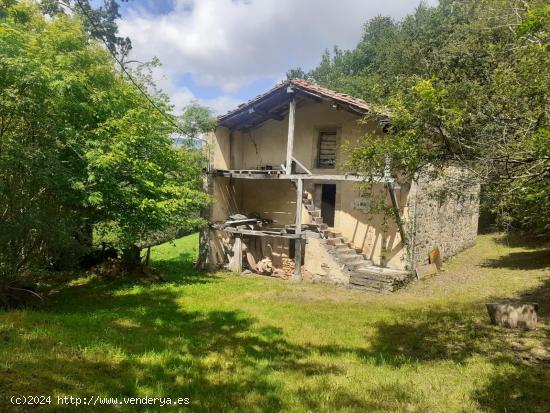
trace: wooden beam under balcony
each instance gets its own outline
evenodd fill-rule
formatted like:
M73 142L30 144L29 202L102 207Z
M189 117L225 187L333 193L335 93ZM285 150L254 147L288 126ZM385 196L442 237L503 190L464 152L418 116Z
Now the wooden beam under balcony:
M272 170L214 170L212 175L240 179L265 179L294 180L301 179L313 182L365 182L367 177L357 174L306 174L288 174L281 169L274 169ZM373 182L382 183L393 182L395 190L400 188L393 178L380 176L376 178Z

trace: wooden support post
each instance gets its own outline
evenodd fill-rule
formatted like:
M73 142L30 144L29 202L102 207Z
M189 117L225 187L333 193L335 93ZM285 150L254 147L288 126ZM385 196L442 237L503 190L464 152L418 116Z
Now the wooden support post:
M301 221L302 213L303 189L303 179L297 179L297 187L296 194L297 192L296 210L295 229L295 233L300 236L295 240L295 267L294 274L292 278L296 281L302 281L301 271L302 251L302 233L301 229L302 219Z
M234 241L233 250L233 264L231 270L238 274L242 273L242 241L240 236L236 236Z
M401 237L401 242L405 245L407 245L407 241L403 222L400 215L398 201L395 189L394 181L391 177L391 157L386 157L385 163L384 174L384 178L385 184L389 192L391 202L395 220Z
M296 102L293 95L289 104L289 115L288 134L287 141L286 164L286 174L288 175L292 174L292 159L294 138L295 122L295 116Z
M393 182L387 182L386 185L389 191L393 211L396 223L397 224L401 239L401 241L404 245L408 244L405 231L404 226L403 220L401 219L398 202L397 195L394 187Z

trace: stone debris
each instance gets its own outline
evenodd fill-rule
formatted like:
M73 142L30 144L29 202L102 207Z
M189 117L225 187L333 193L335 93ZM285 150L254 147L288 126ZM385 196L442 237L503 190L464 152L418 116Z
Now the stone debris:
M270 258L266 257L262 259L256 264L256 271L260 274L266 275L270 275L273 274L273 270L274 270L272 262Z

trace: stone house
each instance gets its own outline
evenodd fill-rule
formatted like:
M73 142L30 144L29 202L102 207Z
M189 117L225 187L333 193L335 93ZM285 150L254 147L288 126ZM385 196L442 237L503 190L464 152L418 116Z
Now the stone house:
M226 266L239 273L245 267L258 273L292 274L295 279L309 277L315 280L344 284L367 290L394 290L415 278L415 269L428 264L430 250L437 248L442 259L446 259L475 243L479 209L479 185L473 183L459 196L450 196L443 199L433 195L438 189L445 188L453 177L466 178L466 172L458 167L449 167L444 179L432 179L427 175L419 176L410 182L397 182L388 172L366 190L361 175L345 169L346 147L357 142L367 134L384 134L384 119L378 116L367 122L371 108L365 101L332 91L302 80L288 80L218 118L218 127L207 136L209 165L207 188L214 200L207 214L211 225L201 239L207 266L211 268ZM393 214L375 212L370 200L374 195L382 196Z

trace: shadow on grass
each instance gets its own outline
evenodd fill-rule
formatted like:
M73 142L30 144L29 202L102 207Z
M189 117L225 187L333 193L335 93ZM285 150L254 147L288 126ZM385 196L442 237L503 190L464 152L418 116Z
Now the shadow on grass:
M388 401L390 389L380 390L389 393L379 402L368 402L343 389L339 389L335 397L326 400L322 379L317 388L303 388L298 381L295 389L285 387L288 376L314 376L325 379L344 374L344 369L335 363L310 361L309 356L328 350L323 347L301 345L287 339L281 328L263 324L241 311L214 310L207 307L201 311L185 310L186 290L179 285L210 283L214 278L193 271L187 255L182 253L178 258L154 263L158 271L165 271L172 282L145 286L127 279L108 280L92 277L81 284L70 285L52 296L42 312L20 312L17 328L6 323L0 331L0 353L15 348L19 354L0 369L0 388L3 394L45 394L71 395L85 397L99 395L107 397L189 397L193 411L281 411L292 393L292 408L331 411L347 408L356 411L396 408L395 401ZM86 411L84 406L60 406L53 404L50 411ZM101 411L136 411L135 406L102 406ZM182 411L181 407L143 408L137 411ZM350 350L336 347L329 350L333 355L347 355ZM0 411L5 404L6 400L0 400ZM89 407L87 411L98 411L96 407Z
M521 247L522 248L534 249L538 249L545 245L547 249L550 248L550 239L547 237L536 236L523 233L519 232L509 232L495 237L495 242L498 244L513 248Z
M481 356L491 364L492 372L488 382L483 374L473 395L481 411L498 412L544 412L550 404L548 365L524 362L511 346L509 338L534 337L538 340L547 340L549 335L547 328L531 333L514 332L489 325L483 303L411 310L395 310L394 322L377 322L366 339L370 347L299 344L287 337L283 329L260 322L243 311L218 309L206 306L201 310L189 310L186 305L187 296L196 290L190 284L206 284L217 280L193 270L190 256L184 253L177 258L155 262L156 269L164 272L170 283L147 286L133 285L131 281L91 279L85 284L69 286L52 297L43 312L17 312L18 323L8 324L0 333L0 352L17 351L17 355L0 368L0 389L2 394L28 394L30 388L35 394L100 395L117 397L190 397L193 411L370 411L402 411L408 403L422 406L423 401L413 385L406 382L377 385L366 383L363 394L332 383L348 373L342 361L400 369L408 366L420 369L440 361L467 367L470 359ZM136 411L134 407L102 407L101 411ZM83 407L56 406L52 411L84 411ZM186 409L156 407L140 411L170 411ZM548 290L540 288L529 293L541 297Z
M87 288L75 287L58 296L58 302L39 319L29 320L44 333L9 335L9 346L28 353L27 357L18 357L0 379L0 387L10 394L25 393L28 389L74 395L190 397L193 408L202 411L279 411L289 407L286 402L292 398L292 408L314 411L398 411L406 404L423 405L412 384L366 385L363 395L343 388L330 389L331 398L324 398L330 378L347 374L345 368L338 364L338 358L355 359L368 365L384 365L398 368L442 361L466 364L471 357L484 356L493 366L494 374L473 393L482 411L543 412L550 403L548 366L522 363L506 340L507 331L478 320L475 313L482 308L469 309L462 307L448 309L438 308L422 311L403 311L398 317L399 323L377 323L374 335L369 337L370 349L332 345L301 345L287 339L282 328L261 324L243 312L218 310L185 311L181 303L186 300L176 290L151 287L135 293L119 295L117 290L98 283ZM316 376L315 385L300 386L300 379L290 387L284 387L288 377ZM332 361L315 361L315 354L332 357ZM54 411L74 411L74 407L58 407ZM51 350L35 354L34 348Z
M169 259L155 259L152 264L153 268L161 274L167 281L179 284L201 284L214 281L217 277L202 271L197 270L194 264L195 254L187 251L183 251L177 257Z
M462 306L451 308L438 308L422 311L405 312L398 317L401 321L397 323L379 323L376 327L376 334L372 339L373 346L362 354L364 361L393 365L397 367L442 361L450 361L460 365L467 366L470 359L480 356L489 361L492 366L493 374L487 384L476 389L473 396L483 411L498 412L547 412L550 405L550 363L529 361L529 349L519 350L514 347L514 341L525 339L537 341L539 346L548 346L550 335L547 326L542 326L537 332L518 332L490 325L483 304L479 303L469 308Z
M325 377L343 374L343 369L337 365L307 361L308 356L324 349L313 346L298 345L286 339L282 329L272 326L261 325L241 311L184 311L180 303L185 297L172 288L146 287L135 293L120 295L116 285L98 281L64 290L38 318L32 317L25 324L34 326L42 334L15 334L9 331L0 331L1 346L19 349L21 354L1 376L0 387L10 394L26 394L32 388L34 392L59 393L82 396L102 395L113 396L189 397L194 408L200 411L280 411L285 403L284 378L268 378L275 371L285 376L295 374ZM374 407L344 390L339 391L338 398L331 402L322 400L324 389L297 390L296 396L303 405L315 410L331 405L330 411L347 406L359 411ZM55 411L82 411L73 407L56 406ZM348 349L332 348L332 354L346 354ZM33 349L42 349L38 354Z
M542 249L509 253L509 254L499 258L485 261L482 266L494 268L507 268L517 270L529 270L550 268L550 248L546 249Z

